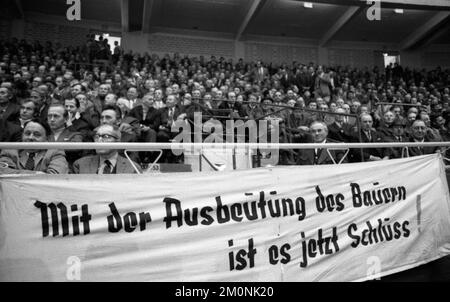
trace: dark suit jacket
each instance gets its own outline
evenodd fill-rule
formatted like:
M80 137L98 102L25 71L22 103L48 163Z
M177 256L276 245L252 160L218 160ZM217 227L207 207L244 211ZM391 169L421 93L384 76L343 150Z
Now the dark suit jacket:
M339 163L345 154L345 147L341 150L331 150L330 149L328 153L326 148L322 148L317 150L317 156L314 149L304 149L299 151L297 159L297 165L323 165L330 164ZM336 143L336 141L331 140L327 138L327 143ZM343 162L348 162L345 158ZM331 153L332 159L330 156ZM326 144L323 145L326 146ZM334 158L334 162L333 161Z
M295 111L287 115L286 123L287 127L291 128L291 130L296 129L301 126L304 126L309 127L309 126L313 120L310 114L306 112L299 111Z
M166 106L165 108L160 109L160 125L165 126L163 127L168 127L170 133L170 129L171 125L168 125L169 119L169 110ZM177 106L175 106L175 112L174 110L173 120L176 121L181 112L180 108Z
M360 162L363 161L368 161L371 155L383 158L390 155L386 148L366 148L364 149L356 149L352 149L352 161ZM371 129L371 140L369 140L366 134L362 130L360 131L361 135L361 141L359 138L359 133L354 131L352 140L353 142L370 143L370 142L377 143L385 142L385 136L380 133ZM361 150L363 151L361 156Z
M80 159L76 161L73 165L73 174L97 174L99 168L101 164L99 155L94 155L92 156L87 156ZM125 158L119 155L117 159L116 167L115 167L112 174L132 174L137 173L129 161ZM134 163L138 169L140 172L140 167L138 164Z
M160 123L160 111L157 109L153 108L149 108L149 110L145 119L144 121L143 116L143 107L144 106L140 105L134 108L130 111L129 116L133 117L139 121L139 123L149 127L156 131L158 131L158 130Z
M197 113L201 113L202 115L202 122L206 122L207 121L214 115L214 111L205 105L200 103L194 102L187 106L182 106L180 107L181 113L185 113L186 114L186 118L189 122L193 124L195 119L195 114Z
M287 73L287 78L284 74L280 79L280 85L284 88L282 89L287 90L291 85L295 83L295 78L291 72Z
M67 128L69 131L73 132L77 132L81 134L84 142L89 141L89 142L93 141L93 133L91 133L89 123L85 120L82 118L80 118L73 121L71 126Z
M439 148L440 147L408 147L408 153L410 157L417 156L425 155L428 154L432 154L436 152ZM425 137L424 142L436 142L438 141L427 137ZM409 142L415 142L413 138L410 138Z
M399 158L403 158L401 157L406 156L406 148L390 148L386 151L388 151L388 155L390 159ZM385 136L385 141L391 143L404 142L408 142L410 141L408 137L405 134L398 139L394 136Z
M93 130L100 125L100 113L98 113L96 109L92 106L93 107L88 107L85 112L81 113L81 117L88 123L90 130Z
M237 118L245 116L245 112L240 103L235 102L234 104L233 104L229 102L222 102L219 106L218 110L219 109L224 110L230 110L231 113L230 115L228 112L221 112L217 115L220 115L226 117L230 117L231 114L235 118Z
M312 89L314 85L314 76L309 73L310 72L303 73L304 72L300 73L296 76L296 83L299 89L305 88L305 90L312 90Z
M38 118L41 122L42 123L47 123L48 111L50 107L51 104L46 102L43 105L40 109L38 116Z
M21 142L23 129L18 125L12 122L4 120L0 120L0 142Z
M92 100L92 102L94 106L95 111L99 112L100 113L102 112L104 105L104 100L101 100L98 96Z
M20 107L18 104L10 102L6 108L6 109L3 114L0 114L0 119L2 119L6 121L12 121L18 119L20 114Z
M390 126L386 124L383 122L382 121L380 125L377 129L378 132L382 133L385 137L394 135L393 128L393 127L391 124Z
M264 114L262 109L257 103L256 106L253 108L251 108L248 104L243 107L243 117L248 117L249 119L253 119L255 120L263 116Z
M263 67L262 72L262 74L260 70L261 68L260 66L259 68L255 66L252 71L251 74L252 80L255 81L261 82L262 81L266 78L265 77L269 75L268 69L265 67Z
M329 133L328 137L329 137L334 140L342 142L351 142L352 138L351 133L352 133L352 129L351 125L344 123L340 128L336 122L334 122L328 126Z

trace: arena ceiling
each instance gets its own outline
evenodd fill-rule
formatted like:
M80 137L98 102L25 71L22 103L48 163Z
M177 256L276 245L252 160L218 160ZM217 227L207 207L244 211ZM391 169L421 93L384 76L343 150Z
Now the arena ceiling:
M310 0L313 8L304 8L304 1L292 0L81 0L82 19L100 22L116 23L125 31L141 31L146 33L163 32L168 29L173 31L184 30L215 33L222 36L232 37L237 40L243 40L252 36L266 36L300 38L317 41L319 45L324 46L333 41L379 42L384 43L399 43L402 49L405 49L431 43L446 44L450 43L450 0L382 0L381 21L369 21L366 16L369 6L366 0ZM28 14L38 13L52 15L65 16L68 6L65 0L8 0L6 12L16 18L26 18ZM403 13L395 13L393 9L403 9Z

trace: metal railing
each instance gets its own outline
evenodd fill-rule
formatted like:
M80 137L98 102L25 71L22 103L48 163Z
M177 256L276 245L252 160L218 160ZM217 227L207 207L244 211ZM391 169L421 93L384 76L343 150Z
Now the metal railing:
M255 150L276 150L321 149L327 149L327 153L331 150L345 150L347 156L349 149L391 148L436 147L441 147L440 152L445 160L450 161L444 154L446 150L450 148L450 142L426 142L422 143L404 142L382 143L328 143L325 145L321 143L239 143L232 142L214 143L180 143L176 142L168 143L122 143L118 142L114 143L92 143L90 142L76 143L41 142L43 143L0 143L0 150L8 149L29 150L57 149L64 150L93 150L97 149L110 150L125 150L124 154L138 173L140 173L135 165L126 152L153 151L157 151L161 153L151 165L150 170L156 163L161 156L163 150L181 150L193 152L198 152L201 157L204 150L226 150L230 150L235 154L237 150L244 150L249 152ZM334 164L342 164L342 158L340 162L333 161ZM450 166L446 166L447 170Z
M26 143L17 142L13 143L0 143L0 149L10 149L33 150L52 149L75 150L106 149L110 150L113 149L125 150L132 149L135 151L149 151L163 149L167 150L172 149L193 149L195 150L221 148L234 149L283 149L289 150L296 149L309 149L324 148L324 144L320 143L235 143L231 142L217 143L179 143L175 142L169 143L102 143L87 142L77 143L60 143L58 142ZM385 143L327 143L325 148L348 148L352 149L361 148L376 148L421 147L441 147L450 148L450 142L425 142L421 143L409 142L401 142Z
M160 153L155 161L150 165L150 170L162 156L162 150L187 150L191 152L196 152L202 155L203 150L209 149L222 150L230 150L235 154L237 150L244 150L250 153L255 150L281 150L318 149L326 149L328 153L333 150L341 150L345 151L345 157L349 154L350 149L390 148L402 148L402 155L409 156L408 148L415 147L438 147L442 148L440 152L445 160L450 161L445 155L446 150L450 148L450 142L431 142L417 143L407 142L385 143L327 143L326 145L319 143L254 143L236 143L232 142L214 143L180 143L176 142L168 143L90 143L50 143L47 142L43 143L0 143L0 150L5 149L34 150L50 149L73 150L93 150L97 149L112 150L125 150L124 154L136 170L137 170L133 162L128 155L128 152L151 151L156 151ZM342 159L338 162L332 161L336 164L340 164L344 161ZM445 167L450 168L450 166Z

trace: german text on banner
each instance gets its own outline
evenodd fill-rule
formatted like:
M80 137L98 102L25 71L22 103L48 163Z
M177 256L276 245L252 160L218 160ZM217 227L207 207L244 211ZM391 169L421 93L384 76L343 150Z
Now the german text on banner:
M449 196L442 159L437 155L368 163L326 166L280 167L218 173L195 173L132 175L13 175L0 177L0 281L271 281L363 281L409 269L449 254L450 232Z

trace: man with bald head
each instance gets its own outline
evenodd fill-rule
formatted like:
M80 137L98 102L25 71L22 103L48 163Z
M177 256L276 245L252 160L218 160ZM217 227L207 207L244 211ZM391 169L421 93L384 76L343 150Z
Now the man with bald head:
M353 142L368 143L378 143L385 142L384 136L373 128L373 119L371 115L367 114L363 114L360 116L361 126L361 130L359 131L353 132ZM352 161L360 162L363 161L376 161L389 159L389 154L387 149L383 148L367 148L363 149L352 149Z
M324 144L330 143L336 143L338 142L328 138L328 129L326 123L319 121L313 121L309 126L310 131L308 137L308 143L323 144L325 148L307 149L303 149L299 151L297 159L297 165L319 165L334 164L342 162L340 161L346 162L345 153L344 147L342 150L328 150Z

